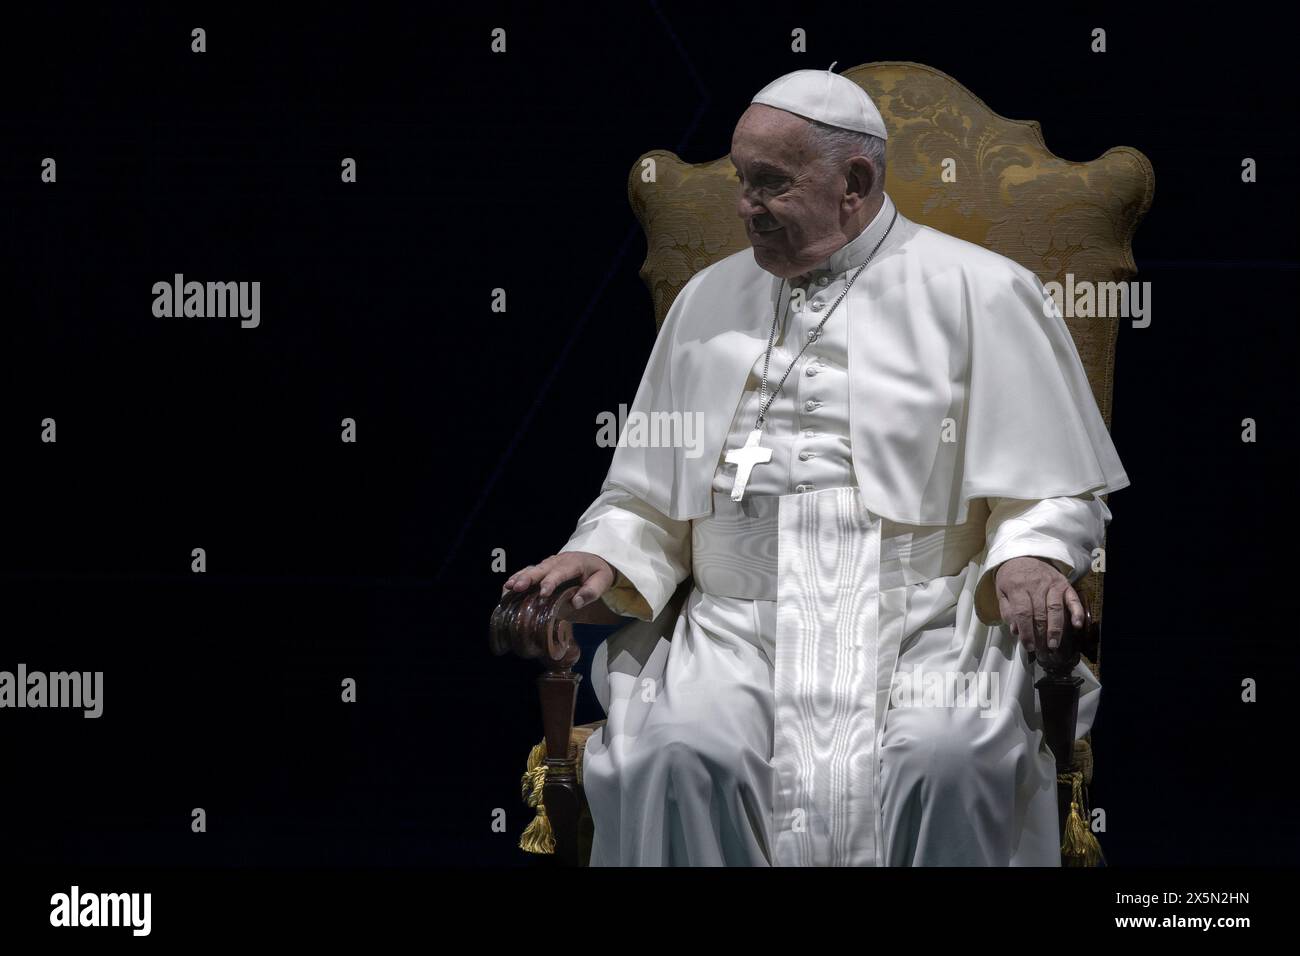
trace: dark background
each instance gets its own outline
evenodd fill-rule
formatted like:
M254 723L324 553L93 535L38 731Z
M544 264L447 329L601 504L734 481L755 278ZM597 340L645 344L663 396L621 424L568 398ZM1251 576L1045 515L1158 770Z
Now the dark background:
M291 12L164 4L9 12L0 39L0 183L6 295L0 342L0 434L5 482L0 669L105 671L105 713L0 710L0 860L8 864L521 864L519 773L540 732L532 665L488 656L485 624L505 576L491 569L492 549L505 548L511 571L559 549L602 482L611 451L594 445L595 414L631 400L655 333L648 294L637 276L646 246L625 199L626 173L641 152L663 146L696 163L725 154L734 122L758 89L787 70L902 59L943 69L1006 117L1038 120L1054 153L1084 162L1119 144L1142 149L1156 168L1156 200L1134 243L1140 279L1153 282L1153 325L1119 333L1113 436L1133 485L1112 496L1095 803L1108 811L1104 846L1112 864L1279 863L1299 844L1282 720L1296 665L1291 544L1296 340L1296 112L1292 34L1265 14L1144 18L1126 6L952 15L932 7L646 3L601 7L475 5L467 10ZM261 280L263 324L153 318L151 285L178 272L200 281ZM1108 29L1109 53L1088 52L1092 27ZM358 159L359 183L338 182L343 156ZM39 182L42 157L58 159L58 185ZM490 54L489 31L507 28L508 54ZM358 444L338 441L343 416L358 420ZM808 30L809 54L789 52L792 28ZM1259 680L1259 703L1240 703L1242 678ZM209 833L190 833L191 808L207 809ZM190 53L191 27L207 29L208 53ZM339 702L342 678L358 680L358 704ZM1244 156L1259 161L1259 183L1240 183ZM1242 418L1259 421L1259 443L1240 442ZM193 547L207 549L208 574L189 572ZM39 442L44 417L58 420L58 444ZM508 313L490 311L492 288L508 290ZM508 833L491 832L496 807L508 811ZM599 716L586 686L579 719Z

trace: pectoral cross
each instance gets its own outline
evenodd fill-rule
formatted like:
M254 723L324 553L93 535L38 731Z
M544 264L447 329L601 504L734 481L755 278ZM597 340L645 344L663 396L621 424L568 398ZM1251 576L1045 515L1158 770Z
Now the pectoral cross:
M751 433L746 443L743 447L726 451L725 462L737 465L737 471L731 494L731 501L741 501L754 464L770 462L773 449L762 447L759 443L762 429L756 428Z

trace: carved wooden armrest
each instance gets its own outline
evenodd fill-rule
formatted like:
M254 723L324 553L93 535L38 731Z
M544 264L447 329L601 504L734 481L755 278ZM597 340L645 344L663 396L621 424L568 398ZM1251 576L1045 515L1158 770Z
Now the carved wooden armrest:
M1073 674L1083 650L1095 659L1100 638L1100 623L1093 619L1086 594L1076 586L1084 611L1084 627L1076 629L1067 613L1060 645L1055 649L1036 650L1033 655L1046 674L1034 685L1038 691L1046 740L1056 760L1059 825L1064 865L1084 866L1095 865L1101 854L1099 845L1084 821L1085 807L1083 798L1084 770L1074 766L1079 697L1083 679Z
M549 596L542 596L536 584L524 592L504 591L490 618L489 646L497 657L512 652L523 658L539 660L544 669L538 680L546 748L543 802L554 835L556 860L575 866L579 863L578 828L582 796L577 777L577 753L570 747L578 687L582 677L571 670L580 658L580 649L573 638L572 623L617 623L626 620L597 599L582 609L573 609L572 600L582 582L576 578L559 585Z

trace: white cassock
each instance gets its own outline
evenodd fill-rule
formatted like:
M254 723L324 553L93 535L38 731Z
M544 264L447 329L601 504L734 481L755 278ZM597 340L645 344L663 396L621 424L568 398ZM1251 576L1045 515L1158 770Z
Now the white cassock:
M605 603L639 621L600 646L592 677L608 721L585 745L584 788L595 823L592 865L1060 865L1054 761L1045 741L1033 683L1041 673L1001 619L993 579L997 565L1015 556L1041 556L1075 582L1087 572L1111 514L1098 496L1128 485L1068 331L1032 273L1012 261L899 216L885 243L791 373L769 413L762 441L772 460L754 467L743 501L729 498L736 469L723 456L746 442L757 414L759 378L780 280L759 269L749 248L702 270L681 290L661 329L604 486L562 550L599 553L620 572ZM775 383L887 228L895 208L889 197L868 229L801 279L804 307L791 309L787 282L769 380ZM696 444L638 439L630 424L670 412L703 414ZM1083 663L1078 735L1091 727L1101 687ZM695 582L679 614L668 602L688 574Z

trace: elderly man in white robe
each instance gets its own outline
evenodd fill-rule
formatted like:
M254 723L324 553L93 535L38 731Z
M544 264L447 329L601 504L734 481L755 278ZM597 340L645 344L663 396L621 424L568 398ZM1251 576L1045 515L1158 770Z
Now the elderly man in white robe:
M561 551L510 576L505 588L550 593L563 581L582 580L574 606L597 600L639 621L596 653L592 680L608 718L584 751L584 790L595 822L592 865L1060 865L1054 764L1036 700L1033 648L1058 644L1067 618L1082 627L1084 610L1072 584L1087 573L1111 516L1100 496L1128 485L1067 328L1036 276L1010 259L903 218L884 189L886 128L873 102L856 84L829 71L796 71L761 90L736 125L730 153L740 184L737 209L753 246L701 270L683 288L665 318L628 418L694 414L701 425L698 443L632 441L626 428L601 491ZM1101 686L1082 662L1078 735L1091 727ZM671 598L689 575L694 583L678 609Z

